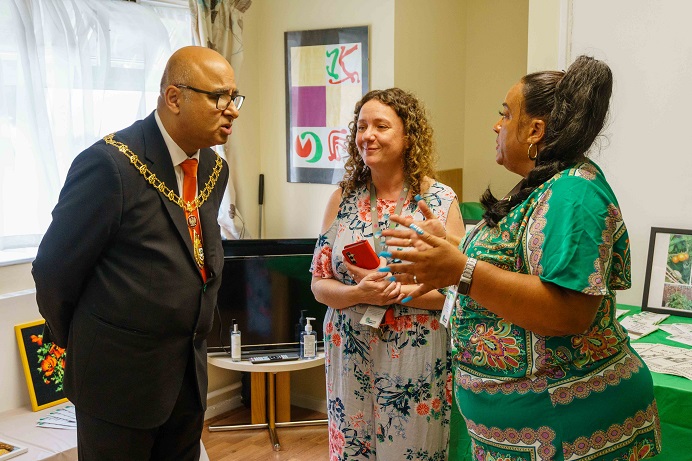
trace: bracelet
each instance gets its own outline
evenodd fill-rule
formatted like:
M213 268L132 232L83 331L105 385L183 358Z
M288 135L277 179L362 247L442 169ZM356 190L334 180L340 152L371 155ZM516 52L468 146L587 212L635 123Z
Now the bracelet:
M468 257L466 264L460 278L459 284L457 290L457 294L467 295L470 289L473 274L477 261L475 258Z

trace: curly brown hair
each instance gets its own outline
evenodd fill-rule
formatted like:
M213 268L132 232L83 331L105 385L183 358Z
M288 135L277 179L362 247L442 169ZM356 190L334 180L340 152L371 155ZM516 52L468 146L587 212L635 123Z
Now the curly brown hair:
M369 91L354 107L354 120L349 124L348 147L349 157L345 164L345 174L339 185L342 189L344 196L369 183L371 176L370 170L364 163L356 145L357 124L361 108L366 103L371 100L376 100L392 108L402 121L408 142L408 147L404 154L404 175L408 180L413 195L420 193L423 180L425 176L434 178L435 148L433 136L433 129L428 120L424 106L415 96L399 88Z

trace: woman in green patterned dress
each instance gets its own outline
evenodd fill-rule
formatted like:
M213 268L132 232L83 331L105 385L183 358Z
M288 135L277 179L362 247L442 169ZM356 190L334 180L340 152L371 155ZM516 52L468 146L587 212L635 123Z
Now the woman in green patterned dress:
M455 396L473 442L474 458L480 461L553 460L637 460L654 456L660 452L660 427L650 371L629 344L627 333L616 320L615 290L630 288L630 251L627 231L616 198L599 167L586 156L605 122L612 88L612 74L607 64L581 55L566 72L540 72L527 75L509 90L502 106L501 118L493 128L497 135L496 162L523 178L507 196L498 200L488 189L480 200L485 208L484 220L461 243L459 252L433 219L411 224L411 220L392 216L393 221L412 227L387 232L390 248L412 242L419 251L392 252L392 257L404 259L412 264L391 264L385 270L402 273L394 278L410 283L414 276L421 285L412 297L432 289L459 285L451 320L454 350Z

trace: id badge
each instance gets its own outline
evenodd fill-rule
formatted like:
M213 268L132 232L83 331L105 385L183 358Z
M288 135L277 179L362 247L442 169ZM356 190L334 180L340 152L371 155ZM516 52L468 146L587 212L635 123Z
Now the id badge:
M457 286L449 286L447 289L447 293L440 317L440 323L446 328L448 328L453 308L455 307L457 296Z
M369 306L361 319L359 323L365 325L375 328L379 328L386 311L386 309L381 307Z

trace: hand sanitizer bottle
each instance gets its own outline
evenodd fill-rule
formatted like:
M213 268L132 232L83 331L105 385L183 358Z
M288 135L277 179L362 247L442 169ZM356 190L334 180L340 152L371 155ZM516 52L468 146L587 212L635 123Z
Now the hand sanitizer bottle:
M233 328L230 334L231 346L231 358L233 362L241 362L241 333L238 328L238 324L237 324L235 319L232 320Z
M312 359L316 357L316 335L312 328L310 321L316 318L306 317L306 321L305 330L301 332L300 345L300 355L301 359Z

